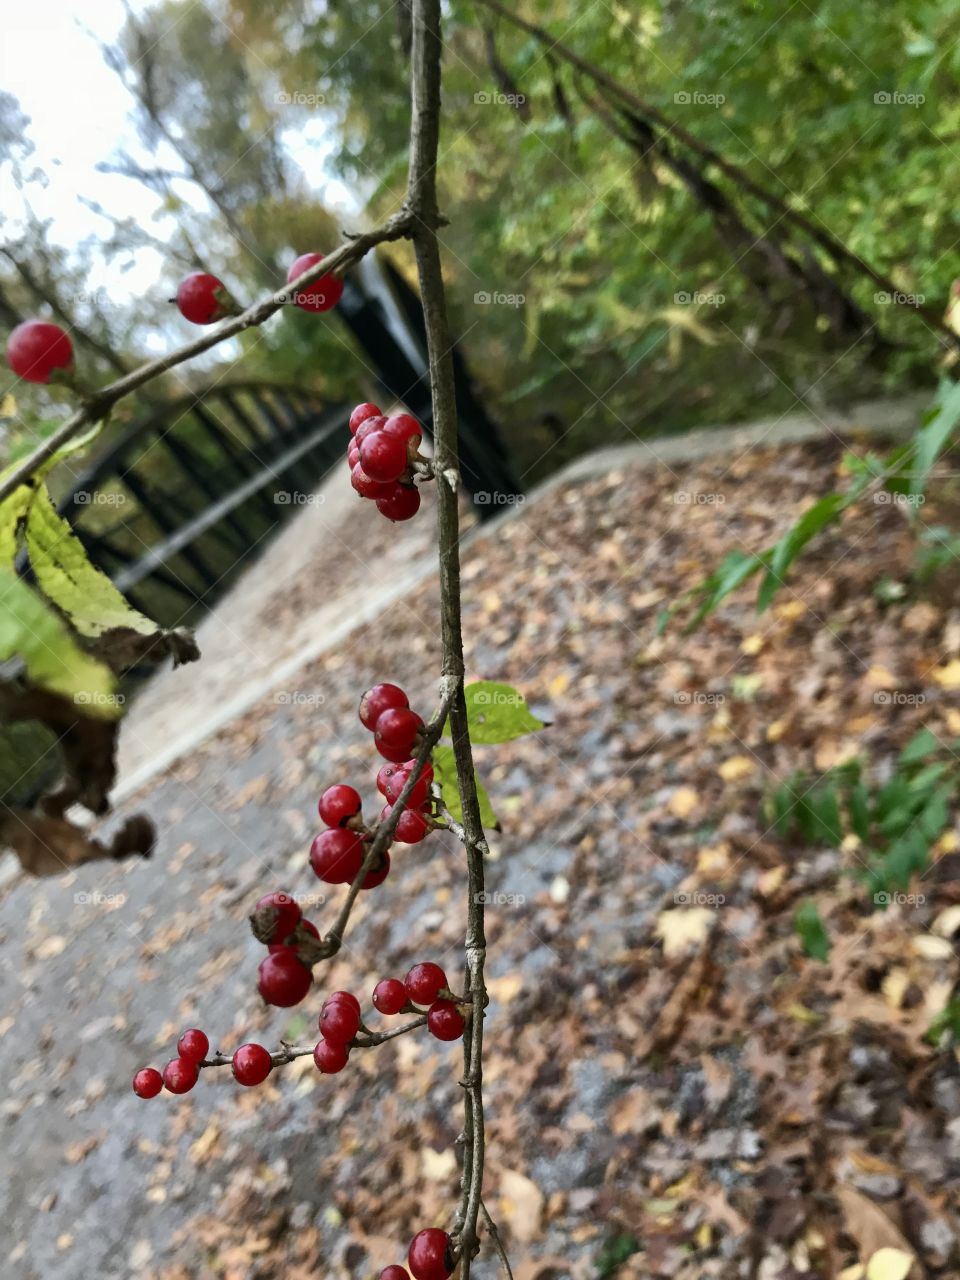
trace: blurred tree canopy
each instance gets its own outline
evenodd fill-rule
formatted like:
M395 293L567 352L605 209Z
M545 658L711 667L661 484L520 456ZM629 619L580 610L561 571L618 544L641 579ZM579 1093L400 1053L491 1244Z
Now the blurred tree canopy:
M592 444L789 410L797 399L852 398L929 381L943 339L919 307L941 313L960 265L960 220L950 177L960 139L960 16L950 0L897 0L866 10L842 0L772 9L758 0L689 0L582 6L574 0L517 0L504 18L479 0L451 0L445 28L444 115L438 178L449 225L443 232L455 333L531 479ZM130 20L109 60L134 94L140 138L153 160L117 155L104 161L155 191L164 209L156 233L117 219L109 251L130 251L147 242L166 244L168 277L138 320L178 342L181 328L161 307L185 269L212 269L244 300L280 281L296 253L334 245L340 228L384 218L403 197L409 122L406 83L407 9L381 0L165 2ZM243 339L245 374L362 392L365 364L337 319L297 314ZM332 215L289 154L330 155L326 168L352 195L355 210ZM628 110L588 69L619 83L652 111ZM919 303L892 306L876 274ZM517 26L510 14L547 28L547 43ZM824 250L819 230L846 247L844 262ZM402 270L411 271L404 245L388 250ZM776 202L808 220L806 233ZM588 65L572 66L561 45ZM671 124L703 146L698 153Z

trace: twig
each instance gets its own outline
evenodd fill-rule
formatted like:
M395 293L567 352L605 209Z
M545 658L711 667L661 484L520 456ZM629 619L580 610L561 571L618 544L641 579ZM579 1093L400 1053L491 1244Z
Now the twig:
M400 1027L385 1032L359 1033L357 1038L349 1046L350 1050L372 1048L426 1025L427 1021L426 1015L422 1015ZM271 1062L273 1067L285 1065L301 1057L314 1055L314 1046L293 1046L284 1044L283 1048L271 1054ZM219 1052L198 1064L202 1068L226 1066L232 1064L232 1056Z
M475 782L465 700L460 589L457 423L451 342L436 229L440 221L435 180L439 135L441 33L439 0L414 0L412 11L411 99L412 103L409 182L406 206L416 220L412 231L426 331L433 416L438 502L438 526L443 674L452 692L450 728L455 758L468 871L466 948L467 988L471 992L472 1015L464 1042L464 1147L463 1192L453 1228L458 1231L462 1280L469 1280L472 1259L478 1247L477 1226L483 1178L485 1137L482 1091L482 1049L485 990L483 830Z
M286 285L192 342L145 364L91 395L77 411L0 482L0 503L9 496L64 445L81 432L83 428L105 418L114 404L155 378L249 328L259 326L289 302L292 296L323 275L333 272L339 274L362 258L378 244L403 238L410 234L412 221L408 212L402 210L380 228L357 235Z
M508 1280L513 1280L513 1273L499 1231L486 1206L481 1198L480 1207L482 1216L493 1241L496 1250L506 1272Z

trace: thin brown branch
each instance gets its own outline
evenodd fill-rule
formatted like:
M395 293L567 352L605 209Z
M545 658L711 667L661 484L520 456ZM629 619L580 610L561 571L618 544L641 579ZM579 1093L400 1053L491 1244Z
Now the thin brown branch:
M361 1032L349 1046L350 1050L373 1048L426 1025L427 1021L426 1015L422 1015L404 1025L386 1032L366 1033ZM282 1048L270 1054L273 1067L283 1066L299 1058L314 1055L314 1046L295 1046L284 1044ZM197 1065L203 1068L228 1066L232 1064L232 1055L218 1052Z
M115 403L164 373L248 329L259 326L289 302L292 296L323 275L331 272L341 274L379 244L409 236L413 219L403 210L381 227L355 236L291 282L195 340L167 354L146 363L90 396L83 406L0 482L0 502L31 477L35 470L86 427L105 418Z
M509 1280L513 1280L513 1274L510 1263L497 1226L484 1203L481 1199L480 1207L482 1216L504 1269Z
M471 992L472 1015L464 1041L464 1102L465 1106L463 1192L453 1228L458 1231L462 1280L469 1280L472 1259L478 1247L477 1226L483 1179L485 1138L481 1071L485 991L484 880L483 853L485 844L475 781L465 701L460 586L457 420L451 342L436 227L440 224L435 175L439 142L441 37L439 0L414 0L412 15L411 97L412 103L409 180L407 206L414 217L413 238L425 324L433 414L435 454L434 464L438 490L438 526L443 676L453 694L450 716L467 860L466 988Z

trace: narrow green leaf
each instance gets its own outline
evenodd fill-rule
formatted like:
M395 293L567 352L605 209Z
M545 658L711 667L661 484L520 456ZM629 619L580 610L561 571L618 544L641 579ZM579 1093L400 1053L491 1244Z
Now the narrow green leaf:
M826 963L830 950L830 942L824 923L814 900L806 899L798 908L793 919L794 929L802 941L804 952L810 957Z
M914 495L924 493L930 472L939 457L949 443L960 418L960 383L948 383L941 386L932 416L919 430L914 440L911 490Z
M747 581L766 564L763 557L734 550L726 556L715 571L694 589L695 593L701 597L701 602L694 616L685 629L688 632L698 626L706 616L715 610L724 599Z
M814 503L772 548L767 571L758 592L757 611L763 613L781 586L792 562L807 543L829 525L834 522L850 502L850 494L830 493Z

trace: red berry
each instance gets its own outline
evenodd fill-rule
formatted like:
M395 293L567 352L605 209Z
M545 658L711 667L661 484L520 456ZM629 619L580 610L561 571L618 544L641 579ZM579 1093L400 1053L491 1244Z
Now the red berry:
M338 827L360 814L362 802L359 793L353 788L344 784L337 784L326 789L321 796L318 803L319 816L329 827Z
M366 436L359 446L361 464L365 473L373 479L382 482L390 482L398 480L407 467L407 456L405 443L400 439L388 435L383 431L375 431Z
M347 1004L354 1009L358 1016L361 1014L361 1006L359 1001L353 993L346 991L336 991L324 1000L324 1008L328 1005L336 1002L341 1001Z
M359 448L352 439L347 451L347 459L348 465L352 471L354 467L358 466L360 461Z
M430 830L429 822L423 813L416 809L405 809L401 814L395 829L393 838L400 843L413 844L421 842ZM381 810L380 821L385 822L391 814L393 806L388 805Z
M212 323L227 315L234 314L236 309L224 284L213 275L198 272L188 275L180 284L177 290L175 301L182 315L194 324L204 325Z
M12 330L7 340L6 355L8 365L15 374L26 381L36 383L48 383L52 373L59 369L71 369L73 364L73 350L71 340L61 327L50 322L29 319Z
M163 1082L167 1090L175 1094L182 1094L188 1092L197 1083L199 1068L195 1062L180 1058L175 1058L166 1064L162 1073Z
M388 746L375 737L375 746L380 755L384 758L392 762L400 764L409 764L413 749L408 747L396 748Z
M353 1006L342 1000L326 1004L319 1017L319 1029L323 1038L335 1044L349 1044L357 1034L360 1026L360 1014Z
M405 747L410 749L410 755L418 733L424 726L421 717L408 707L389 708L381 714L376 723L375 730L376 743L398 750Z
M383 1269L380 1273L379 1280L410 1280L409 1274L403 1266L393 1264Z
M317 1044L314 1051L314 1060L318 1070L326 1074L335 1074L342 1070L348 1061L349 1051L346 1045L341 1043L333 1043L322 1038Z
M427 763L414 785L406 802L406 806L411 809L420 808L427 801L430 783L433 777L432 767ZM385 798L392 804L396 803L413 769L413 764L407 767L401 765L395 774L386 780Z
M295 929L301 918L301 909L290 895L282 891L276 891L261 898L256 904L251 919L256 937L267 945L281 942Z
M382 416L381 411L377 406L370 402L365 402L356 406L352 412L349 419L349 427L351 434L355 433L360 424L369 418Z
M362 724L370 731L374 731L379 717L384 711L394 708L406 708L410 705L407 696L403 690L394 684L381 683L374 686L362 695L359 708L359 716Z
M422 428L418 421L410 415L398 414L387 418L382 428L383 432L400 440L406 445L410 441L415 441L418 446L422 438Z
M402 982L396 979L391 978L380 981L375 988L373 994L373 1004L380 1013L387 1015L392 1015L402 1012L407 1006L409 999L406 988Z
M412 967L404 980L406 989L411 1000L420 1006L431 1006L436 1001L441 990L447 988L447 978L441 967L431 962L421 962Z
M382 856L382 861L380 866L376 869L371 869L364 878L361 888L364 890L369 890L379 886L388 876L390 869L391 861L389 852L384 852Z
M430 1007L427 1017L427 1023L429 1031L438 1039L444 1041L456 1040L462 1036L465 1025L465 1021L457 1006L450 1000L438 1000Z
M415 1280L447 1280L453 1270L453 1261L450 1236L440 1228L428 1228L417 1233L411 1242L408 1254L408 1265Z
M376 503L378 510L386 517L394 522L401 522L412 518L420 508L421 502L420 491L414 486L397 482L389 495L377 498Z
M240 1085L254 1086L263 1082L269 1074L272 1067L271 1056L267 1049L257 1043L249 1043L240 1046L233 1055L232 1062L233 1075Z
M369 418L363 421L358 427L355 433L353 443L355 443L358 449L367 436L379 431L382 427L386 419L381 416Z
M260 963L258 971L258 988L263 999L269 1004L281 1007L290 1007L300 1002L306 995L312 983L312 970L300 962L293 948L287 947L271 953Z
M393 783L393 779L404 775L403 766L393 763L386 763L378 772L376 783L378 791L390 800L390 788Z
M209 1039L201 1029L187 1029L180 1037L177 1043L177 1050L180 1058L199 1063L205 1059L209 1048Z
M293 300L298 307L309 312L324 312L336 305L342 295L344 286L341 279L332 274L325 274L312 283L297 289L293 296ZM308 253L299 256L289 269L287 278L288 284L324 259L322 254Z
M140 1098L147 1099L154 1097L159 1094L163 1086L163 1078L158 1070L152 1067L140 1069L134 1076L132 1086L134 1091Z
M356 878L362 864L364 853L363 842L360 836L345 828L332 828L320 833L312 843L309 858L312 867L317 877L329 884L341 884L350 883Z
M361 497L375 500L385 496L389 489L389 485L373 479L365 472L359 461L351 468L351 485Z
M268 949L271 952L291 948L295 951L297 945L292 935L288 935L282 942L269 944ZM304 931L317 940L320 941L320 934L316 926L307 920L301 919L297 928Z

